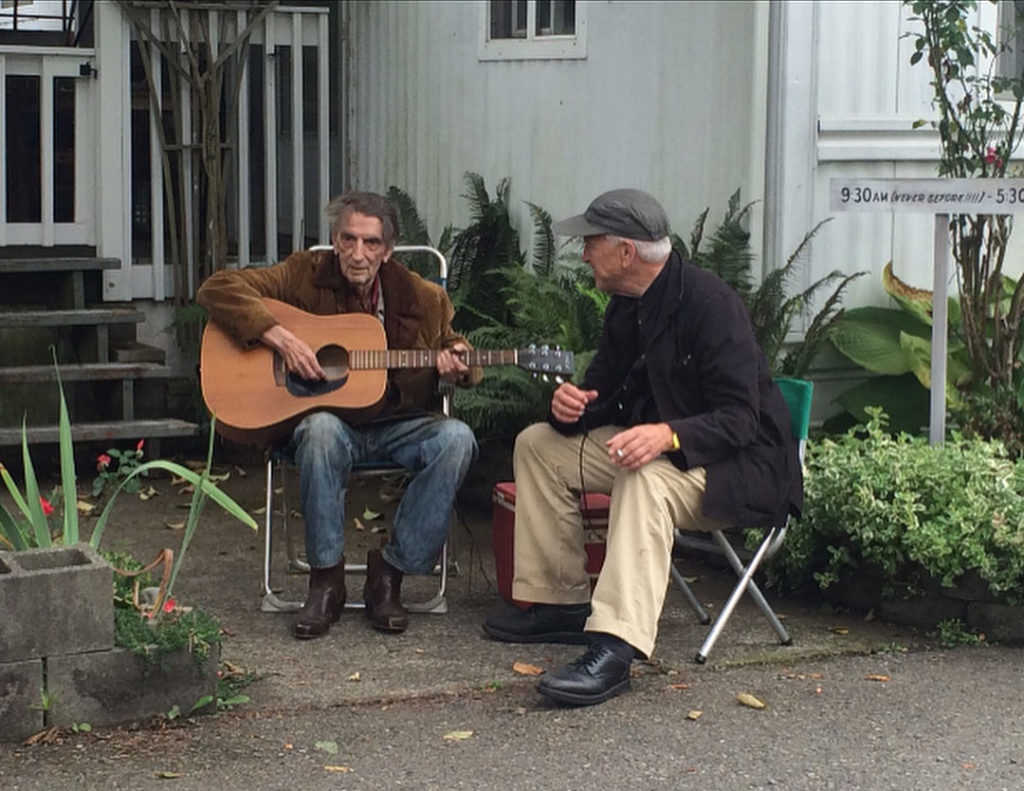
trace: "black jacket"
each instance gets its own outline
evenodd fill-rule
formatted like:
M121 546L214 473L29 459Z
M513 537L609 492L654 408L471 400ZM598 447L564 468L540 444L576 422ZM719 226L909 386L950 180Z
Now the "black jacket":
M662 298L652 327L637 328L640 299L614 296L606 311L600 345L580 387L598 390L598 399L579 422L565 425L548 416L556 430L569 434L607 424L630 425L633 421L618 408L634 401L636 382L648 389L641 369L644 364L659 421L669 423L678 436L682 447L665 455L680 469L704 466L707 478L702 512L712 518L747 527L782 524L788 512L798 516L802 505L802 477L796 442L791 436L789 411L779 388L773 383L764 353L757 344L748 313L740 297L716 275L684 261L677 251L673 251L657 283ZM637 349L644 349L645 363L637 361Z

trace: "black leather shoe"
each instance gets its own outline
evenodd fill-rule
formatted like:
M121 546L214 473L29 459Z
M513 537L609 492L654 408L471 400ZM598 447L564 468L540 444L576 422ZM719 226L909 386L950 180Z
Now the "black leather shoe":
M629 689L630 683L630 662L619 657L607 647L594 643L580 658L567 665L545 674L537 688L539 693L559 702L577 706L591 705L600 703Z
M590 613L590 604L566 605L534 604L527 609L511 608L506 612L488 618L483 625L484 632L493 639L506 642L525 643L544 643L587 644L591 640L583 631L585 623Z
M295 637L301 639L311 639L325 634L333 623L338 621L343 611L346 599L344 564L344 557L338 565L323 569L313 568L310 572L310 589L305 603L299 611L292 628Z
M405 631L409 624L408 614L400 600L403 572L390 566L383 558L380 550L369 550L367 558L367 575L364 590L364 600L367 616L371 621L374 628L380 631L392 633L400 633Z

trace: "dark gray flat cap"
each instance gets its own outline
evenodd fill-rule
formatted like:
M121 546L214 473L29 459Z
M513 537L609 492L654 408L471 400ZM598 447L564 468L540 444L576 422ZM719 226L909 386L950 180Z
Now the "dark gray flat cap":
M585 236L609 234L635 240L658 241L669 234L669 223L663 207L652 195L638 189L624 188L605 192L593 200L584 213L553 224L552 229L555 234L566 236Z

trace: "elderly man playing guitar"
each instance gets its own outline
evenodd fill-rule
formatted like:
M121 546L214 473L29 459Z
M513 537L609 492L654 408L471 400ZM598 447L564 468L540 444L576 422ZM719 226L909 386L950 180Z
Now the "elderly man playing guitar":
M325 634L342 613L346 597L344 573L344 501L352 465L364 461L395 462L415 472L397 510L388 544L368 554L364 595L367 615L375 629L396 633L406 630L409 618L399 598L403 574L430 574L445 542L455 495L476 453L476 441L468 425L439 413L438 378L465 386L477 382L482 372L461 359L470 347L451 327L453 308L446 292L390 258L397 238L397 213L384 196L352 191L332 199L327 208L333 250L295 252L283 262L264 268L216 272L199 289L196 300L209 312L211 320L241 348L265 345L278 354L290 376L313 387L328 378L311 345L278 321L265 299L278 300L315 316L361 313L376 317L384 327L388 348L437 350L435 367L389 370L384 398L373 410L337 413L323 410L304 415L291 432L289 444L299 469L307 557L311 570L308 596L292 627L294 636L305 639ZM242 400L254 397L240 385L235 397Z

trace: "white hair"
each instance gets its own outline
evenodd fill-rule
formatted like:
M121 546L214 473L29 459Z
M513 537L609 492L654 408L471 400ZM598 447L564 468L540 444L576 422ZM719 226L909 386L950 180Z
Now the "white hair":
M614 235L608 234L614 241L627 241L633 244L636 250L638 257L644 261L650 263L659 262L668 257L671 253L672 247L670 238L667 236L654 241L630 239Z

